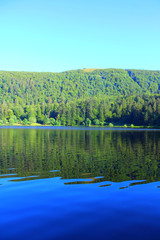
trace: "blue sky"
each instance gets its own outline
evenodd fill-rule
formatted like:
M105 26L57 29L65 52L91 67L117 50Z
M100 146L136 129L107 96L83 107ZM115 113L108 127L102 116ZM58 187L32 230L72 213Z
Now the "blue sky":
M25 71L41 71L58 72L68 70L86 68L106 68L141 69L160 70L160 0L76 0L0 0L0 70Z

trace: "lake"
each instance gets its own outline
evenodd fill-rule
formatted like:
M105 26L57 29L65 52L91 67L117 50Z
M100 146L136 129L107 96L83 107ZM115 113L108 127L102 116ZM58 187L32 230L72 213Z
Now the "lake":
M34 128L14 128L0 128L0 239L4 240L17 239L15 240L28 239L30 240L71 239L105 239L109 240L118 239L129 240L131 239L160 240L160 234L160 131L156 130L134 130L126 129L86 128L62 128L58 127Z

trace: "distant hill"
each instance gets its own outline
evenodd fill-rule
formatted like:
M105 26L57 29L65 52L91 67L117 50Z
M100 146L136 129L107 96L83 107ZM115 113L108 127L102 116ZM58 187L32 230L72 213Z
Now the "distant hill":
M24 102L28 101L33 102L31 101L41 102L45 99L51 98L53 100L68 99L75 99L96 96L101 96L106 95L110 96L131 95L141 95L160 94L160 71L133 70L111 69L81 69L83 70L68 71L60 73L50 73L28 72L18 72L0 71L0 101L1 103L4 99L10 101L20 97Z
M7 122L11 123L24 121L24 124L35 122L46 124L50 124L52 118L52 125L88 125L92 124L97 125L104 125L108 123L122 123L142 125L160 125L160 71L121 69L87 69L68 71L59 73L41 72L22 72L0 71L0 125Z

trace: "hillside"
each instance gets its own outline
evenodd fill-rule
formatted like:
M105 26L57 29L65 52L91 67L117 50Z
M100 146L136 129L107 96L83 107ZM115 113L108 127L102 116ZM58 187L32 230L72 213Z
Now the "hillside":
M59 73L45 73L17 72L10 72L0 71L0 101L7 100L11 101L19 98L23 99L23 103L28 102L32 103L33 101L40 102L48 100L50 98L53 100L65 99L69 100L70 99L90 97L97 95L104 95L113 96L122 95L126 96L129 95L156 94L160 94L160 72L156 71L129 70L113 69L98 69L91 71L87 71L83 70L78 70Z
M44 118L53 118L61 124L66 125L85 124L88 118L93 125L94 120L98 119L103 124L109 121L114 122L131 122L131 111L138 104L143 106L141 110L143 119L142 121L134 121L131 123L146 124L152 121L152 124L157 124L158 118L158 111L160 88L160 71L134 70L110 69L84 69L80 70L68 71L60 73L17 72L0 71L0 101L1 105L0 110L0 119L9 121L11 116L15 116L17 119L24 120L24 119L37 121L44 124ZM146 117L145 103L151 109ZM154 114L154 120L150 121L149 116ZM68 123L67 116L72 116ZM128 111L127 116L123 113ZM75 107L74 114L72 113ZM153 112L153 106L154 104L154 112ZM145 117L147 121L144 120Z

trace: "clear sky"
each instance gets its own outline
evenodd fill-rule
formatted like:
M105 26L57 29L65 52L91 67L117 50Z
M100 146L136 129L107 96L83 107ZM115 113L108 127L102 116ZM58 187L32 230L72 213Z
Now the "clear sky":
M106 68L141 69L160 70L160 0L63 0L0 0L0 70L27 71L41 71L58 72L68 70L86 68Z

